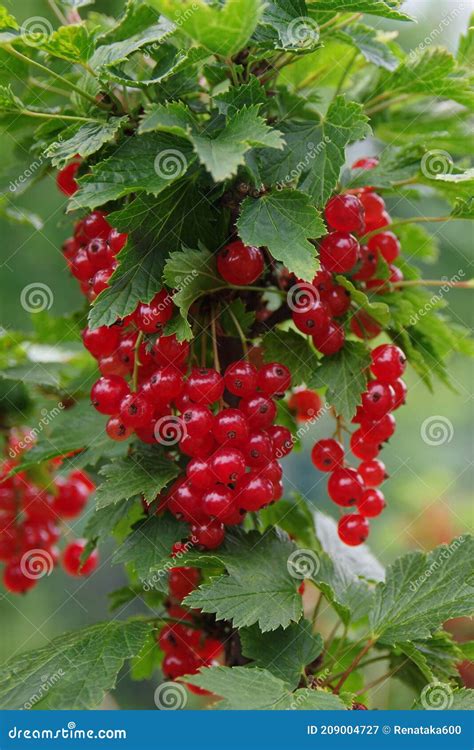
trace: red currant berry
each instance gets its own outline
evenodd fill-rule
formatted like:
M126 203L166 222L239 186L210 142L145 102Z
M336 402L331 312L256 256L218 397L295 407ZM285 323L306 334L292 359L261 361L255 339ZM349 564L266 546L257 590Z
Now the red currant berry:
M81 165L80 161L72 161L59 171L56 178L56 183L59 190L65 195L69 197L75 194L79 187L75 178L78 171Z
M391 414L386 414L378 420L373 421L365 420L361 423L361 431L369 442L381 443L389 439L394 434L396 427L396 422L395 417Z
M360 281L366 281L372 278L376 273L378 262L378 258L377 254L371 251L367 246L363 245L360 249L360 262L357 271L353 274L353 278Z
M225 530L224 526L220 521L212 519L206 523L198 525L193 525L191 528L191 536L195 539L197 544L207 549L213 549L219 547L224 540L225 534Z
M370 157L363 157L355 161L352 165L352 169L357 169L370 170L378 166L379 162L378 158L374 156Z
M113 255L117 255L123 248L127 242L128 238L128 234L120 233L115 229L111 229L107 237L107 241L111 251Z
M274 490L272 482L270 480L258 475L250 474L242 479L236 486L235 496L235 502L238 507L247 511L256 511L269 503L273 500Z
M318 416L319 412L321 411L322 403L320 396L316 392L305 389L293 393L289 400L288 405L291 411L296 412L296 420L304 422L309 421Z
M376 458L380 451L380 445L377 443L368 441L366 433L361 428L351 434L350 445L353 455L362 460L368 460Z
M263 466L272 461L274 454L274 447L273 442L270 436L261 431L252 433L249 438L247 443L244 448L247 464L252 467Z
M114 326L110 327L103 326L93 329L85 328L82 334L83 343L85 347L95 358L109 356L113 354L118 349L120 337L120 331Z
M330 321L327 331L314 333L312 337L313 342L318 351L326 356L330 356L337 353L344 346L345 340L345 335L344 328L334 321Z
M184 567L176 567L171 569L168 582L170 594L172 597L180 602L198 586L200 578L200 573L197 568L182 566Z
M225 281L234 285L249 285L256 281L261 275L264 269L264 260L262 251L256 247L245 245L239 240L229 244L220 251L217 257L217 267L218 271Z
M130 393L121 402L119 411L119 415L124 424L130 427L142 427L152 420L153 416L153 406L140 393Z
M328 493L332 500L337 504L344 507L349 507L356 504L363 492L363 481L361 477L355 469L349 467L347 468L337 468L330 475L328 483Z
M327 222L331 228L339 231L362 233L364 229L364 213L363 206L359 198L354 195L348 194L334 195L325 206L325 217Z
M5 567L3 574L3 583L5 588L12 593L25 593L36 585L39 580L35 577L27 574L22 565L20 560L13 559L9 561Z
M315 467L319 470L325 472L332 472L337 468L342 466L344 461L344 449L340 442L333 439L322 439L314 444L311 454L311 459Z
M235 448L221 448L215 452L210 461L210 465L217 481L226 484L236 483L244 474L246 466L244 455Z
M294 311L292 317L296 327L303 333L313 335L317 331L324 333L328 330L330 319L329 311L325 304L319 300L314 300L310 302L306 302L302 309Z
M132 372L135 358L135 349L137 337L136 333L128 335L121 339L121 340L117 350L120 361L127 366L129 372Z
M72 576L88 576L97 568L99 561L98 551L94 550L84 562L80 561L87 544L87 540L83 539L79 539L71 542L67 545L63 552L62 561L62 565L66 573Z
M255 430L267 428L273 423L276 415L276 407L274 401L264 396L256 395L248 399L242 399L239 405L240 409L246 418L251 429Z
M214 486L216 482L215 477L210 467L209 462L198 458L193 458L188 464L186 468L186 473L189 481L194 488L202 490L207 490Z
M224 391L224 381L221 375L215 369L197 368L193 368L186 383L186 393L193 402L201 404L210 404L220 399Z
M321 241L320 246L320 261L325 270L335 273L343 273L351 270L355 265L358 259L359 253L359 244L355 237L349 233L345 232L332 232L324 237Z
M210 431L213 426L213 416L207 407L197 404L191 404L183 413L181 419L185 431L192 437L197 437Z
M365 221L372 222L378 220L381 215L385 210L385 203L382 197L376 193L372 192L364 192L360 194L359 199L363 206L364 211Z
M221 411L214 417L213 432L215 438L218 444L225 446L241 446L247 442L249 434L249 429L247 421L243 413L237 409L228 408Z
M401 349L394 345L384 344L375 348L371 353L372 361L370 368L374 376L381 382L390 383L400 378L404 373L406 366L406 359L405 355Z
M71 261L75 256L80 248L80 246L75 238L71 237L64 242L61 249L66 259Z
M124 379L115 375L111 375L107 377L102 377L93 384L91 391L91 400L93 405L101 414L114 415L118 413L123 400L129 393L129 389L128 385Z
M362 516L371 518L379 516L386 506L384 495L378 490L373 488L365 489L357 505L358 510Z
M121 419L117 416L111 416L106 425L106 432L110 439L117 441L123 441L129 438L133 432L133 428L130 426L126 426Z
M207 459L215 450L215 442L212 434L208 433L200 437L192 437L186 434L179 443L179 448L181 452L193 458Z
M382 211L378 216L374 216L371 220L366 219L365 233L368 233L373 231L382 229L392 223L392 219L387 211Z
M184 388L184 382L182 373L173 366L169 366L158 369L154 372L150 379L150 387L154 398L166 402L173 400L181 394Z
M269 462L261 468L259 468L258 475L262 478L267 479L271 481L275 491L281 483L282 479L283 473L281 465L278 461L274 460Z
M90 282L91 289L95 299L96 295L97 296L109 286L109 281L115 269L114 267L110 267L99 270L95 273Z
M95 238L107 239L111 229L110 225L106 219L104 213L100 211L93 211L90 215L86 216L82 223L82 231L89 240L97 239Z
M364 310L360 310L351 318L350 325L351 330L359 339L371 339L376 337L382 330L379 324L369 315Z
M199 523L205 520L205 515L202 509L202 492L193 487L189 482L182 480L177 486L173 488L168 498L168 508L172 514L179 518L183 518L187 521L193 523Z
M87 245L86 250L88 258L94 269L99 270L109 267L114 261L114 257L106 241L100 238L95 238Z
M167 336L161 336L155 343L152 348L152 355L156 362L161 365L173 365L177 368L184 364L189 355L190 347L189 343L185 341L179 342L174 334Z
M164 658L162 664L162 670L167 679L174 680L186 674L192 674L196 672L198 668L198 664L197 661L191 652L184 652L184 651L178 654L174 653L167 654Z
M321 295L333 288L334 284L332 274L327 271L321 268L316 274L312 281L312 285L317 288L318 291Z
M221 521L233 510L234 496L232 490L221 485L219 485L204 492L202 499L202 510L209 518L217 518Z
M390 383L394 391L395 395L395 404L393 408L395 410L406 403L407 387L405 383L402 379L397 379Z
M363 543L367 538L369 534L369 524L365 517L359 514L350 514L341 517L338 524L338 533L339 537L346 545L353 546L357 546Z
M147 333L152 333L161 332L164 326L171 318L173 314L173 304L171 298L166 290L162 289L148 304L142 303L139 304L134 314L134 320L137 327L140 331Z
M368 240L368 246L370 251L381 254L387 263L393 263L400 254L400 242L394 233L390 231L382 232L376 234Z
M96 269L91 262L85 248L81 248L74 257L69 266L72 274L76 279L82 282L87 282L95 273Z
M375 487L380 485L387 477L385 465L379 460L367 460L362 462L358 467L358 471L362 478L366 487Z
M351 297L349 291L340 285L336 285L327 291L328 292L321 293L321 299L327 307L331 315L338 317L343 316L349 308L351 303Z
M81 514L86 506L91 491L87 485L79 479L77 480L70 477L67 479L58 478L56 481L58 492L54 499L53 506L54 511L62 518L74 518Z
M284 365L280 363L276 362L262 366L258 373L257 384L258 388L267 396L275 396L284 395L291 385L291 374L288 368Z
M229 392L242 398L247 398L255 393L257 385L257 378L258 374L256 368L250 363L243 361L237 361L228 366L224 374L225 386Z
M393 409L395 402L395 398L393 389L390 384L374 380L368 383L367 390L362 395L361 400L363 409L367 418L375 420L379 419Z
M278 425L267 427L266 432L270 436L273 446L273 457L279 459L289 454L294 449L294 440L291 431L285 427Z

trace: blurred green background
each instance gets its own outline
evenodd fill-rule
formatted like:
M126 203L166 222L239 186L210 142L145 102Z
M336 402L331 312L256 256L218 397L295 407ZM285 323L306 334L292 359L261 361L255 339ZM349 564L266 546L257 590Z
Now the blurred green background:
M440 384L433 396L411 371L408 375L409 392L407 406L397 412L398 431L382 455L391 478L384 487L389 506L383 516L373 522L370 546L385 565L405 550L416 547L430 548L464 531L472 522L472 396L473 370L470 361L457 358L452 360L451 377L456 394ZM50 313L60 315L80 307L83 301L75 282L66 271L60 245L69 232L71 220L64 215L65 200L57 193L53 176L48 176L19 202L42 216L46 223L40 232L0 221L2 239L0 246L0 324L4 329L25 330L31 329L31 321L20 305L21 290L31 282L43 282L53 290L54 302ZM58 634L107 617L107 593L126 582L121 570L106 563L111 550L103 550L101 570L90 580L77 581L56 572L24 598L0 595L0 663L16 652L40 646ZM308 456L314 440L324 436L333 428L322 418L305 438L305 450L284 460L288 490L296 489L308 497L317 508L332 513L325 491L326 479L312 468ZM430 278L450 277L462 268L468 278L472 276L473 242L467 223L432 227L437 232L441 245L439 260L424 271ZM370 22L384 28L399 30L402 47L413 49L453 8L453 0L413 0L404 7L418 19L417 25L393 23L371 18ZM120 706L126 708L154 708L153 693L148 684L134 685L125 674L120 678L117 697ZM429 445L421 439L423 421L436 416L448 419L452 427L451 439L440 446ZM467 290L452 290L448 295L450 311L455 320L472 327L472 297ZM439 42L453 50L467 23L469 9L466 3L445 28ZM55 21L45 1L24 0L7 4L20 20L40 15ZM15 133L1 132L0 151L5 172L15 164ZM419 207L420 214L437 215L446 209L432 200L426 200ZM108 0L96 3L95 8L113 14L123 3ZM412 215L409 207L398 203L394 213L398 216ZM385 703L384 691L379 691L374 705ZM403 701L392 696L392 707ZM127 615L139 610L135 607L128 607ZM9 195L8 184L1 189Z

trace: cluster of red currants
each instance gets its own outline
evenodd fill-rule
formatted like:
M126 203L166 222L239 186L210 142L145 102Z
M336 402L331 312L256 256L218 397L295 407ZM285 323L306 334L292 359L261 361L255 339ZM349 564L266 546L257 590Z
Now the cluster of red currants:
M403 280L403 272L393 263L401 252L398 238L391 231L379 231L369 238L366 245L361 245L358 238L389 225L391 220L382 197L368 187L356 191L333 196L325 206L325 217L330 231L320 242L319 254L321 266L312 283L300 282L294 287L293 310L293 322L300 331L311 336L317 350L327 356L333 355L343 347L345 340L345 329L340 319L349 311L351 304L350 293L333 279L336 274L349 274L352 279L362 283L365 290L383 294L390 290L392 284ZM364 311L359 309L350 319L350 331L359 338L370 339L379 334L381 329L377 322ZM354 168L370 169L376 166L378 160L371 158L355 162ZM387 280L376 278L381 258L389 266L389 276Z
M63 532L61 523L78 517L86 507L90 495L95 488L94 484L85 472L78 470L73 471L66 477L54 476L61 459L51 461L48 467L47 486L36 484L24 471L8 476L17 463L9 459L3 462L0 468L0 561L5 564L3 575L3 583L6 589L13 593L24 593L34 587L43 576L50 574L59 561L66 572L73 576L87 576L96 568L98 563L98 555L96 550L81 564L81 557L86 545L85 540L77 539L67 543L61 554L57 545ZM21 456L20 438L12 432L9 439L8 448L10 455Z
M161 630L158 637L158 644L165 655L162 664L162 671L167 679L175 679L187 674L196 674L201 667L207 667L217 665L223 661L224 649L222 642L206 635L194 622L192 613L181 605L183 599L198 585L200 577L199 570L192 567L172 567L169 577L169 599L167 603L167 611L170 619L178 621L167 623ZM182 551L186 551L186 545L177 542L173 547L172 556L176 556ZM204 690L192 685L187 685L190 690L198 694L207 694Z
M368 518L377 517L385 507L385 499L378 487L387 477L384 465L378 458L383 443L394 434L396 422L392 412L405 403L406 386L402 378L406 364L405 354L396 345L383 344L372 350L370 370L372 376L352 422L360 426L351 434L350 448L353 455L362 462L357 469L345 465L345 453L343 445L335 438L319 440L314 446L311 455L314 466L321 471L329 472L328 493L333 502L345 508L355 507L358 512L342 516L339 521L338 530L340 539L348 545L355 546L364 542L369 533Z

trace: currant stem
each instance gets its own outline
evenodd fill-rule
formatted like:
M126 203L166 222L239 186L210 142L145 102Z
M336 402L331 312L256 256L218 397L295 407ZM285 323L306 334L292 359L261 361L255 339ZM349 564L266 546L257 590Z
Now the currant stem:
M324 597L322 592L320 590L319 595L313 613L312 620L313 628L316 623L317 618L321 607L322 603Z
M220 363L219 358L217 341L216 324L216 315L217 315L216 311L213 311L211 319L211 323L212 343L214 362L215 368L220 373Z
M449 215L445 216L429 217L412 217L395 221L389 224L371 231L366 234L360 239L360 243L364 244L374 236L382 232L390 231L394 228L408 224L417 223L441 223L463 218Z
M446 286L452 288L461 288L474 289L474 279L470 279L469 281L461 282L463 281L457 282L439 279L435 280L425 279L415 279L409 280L391 283L394 288L411 287L417 286L438 287Z
M351 664L345 671L342 675L334 690L334 693L338 694L342 686L348 677L351 673L359 664L362 659L374 644L374 642L371 638L360 652L355 658Z
M235 326L242 344L243 351L245 359L248 359L248 348L246 338L244 333L237 318L233 312L229 307L228 310L229 314Z
M137 337L135 345L135 351L133 372L132 379L132 387L134 392L138 391L137 390L138 382L138 372L140 364L139 357L139 349L141 344L143 340L144 335L141 330Z
M87 123L93 122L102 123L103 121L96 118L87 118L79 116L60 115L52 113L36 112L26 109L19 111L22 115L44 119L52 119L64 121L84 122Z

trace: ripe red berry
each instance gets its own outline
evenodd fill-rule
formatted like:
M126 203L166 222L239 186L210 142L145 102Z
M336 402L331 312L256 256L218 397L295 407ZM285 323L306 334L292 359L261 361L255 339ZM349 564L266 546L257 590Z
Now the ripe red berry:
M233 491L230 489L221 485L218 485L204 492L202 499L202 510L209 518L216 518L223 522L225 518L233 508L234 498Z
M246 466L244 455L238 449L230 447L225 447L217 450L213 455L210 461L210 465L217 481L226 484L236 483L244 474Z
M196 538L196 543L207 549L213 549L220 546L220 544L224 541L225 533L224 525L220 521L212 519L204 524L194 525L191 528L192 537Z
M247 421L243 413L237 409L228 408L222 410L214 417L213 428L213 433L217 443L223 446L230 446L234 447L243 445L247 442L249 434L249 429Z
M319 300L314 299L310 303L306 302L302 309L294 311L292 317L296 327L302 332L306 334L313 335L317 331L324 333L328 330L330 319L329 311L325 304Z
M134 314L134 320L137 327L140 331L147 333L152 333L161 332L164 326L171 318L173 314L173 304L171 298L166 290L162 289L148 304L142 303L139 304Z
M185 434L179 444L179 448L181 452L193 458L207 459L214 451L216 446L212 433L208 433L199 437L192 437Z
M284 365L277 362L273 362L260 368L257 379L257 386L266 396L282 396L291 385L291 374L288 368Z
M390 383L400 378L404 373L406 366L406 357L402 350L397 346L388 344L384 344L375 348L371 353L372 361L370 368L374 376L381 382Z
M124 247L128 239L128 235L124 233L120 233L115 229L111 229L107 237L107 241L111 251L113 255L117 255Z
M353 278L360 281L366 281L372 278L376 272L378 263L378 258L377 254L371 251L366 245L362 245L360 249L360 258L356 273L353 274Z
M69 266L72 274L76 279L82 282L87 282L95 273L96 269L90 260L85 248L81 248L73 258Z
M296 419L300 421L308 421L318 416L322 406L322 402L320 396L316 392L306 389L304 389L293 393L288 402L288 405L291 410L296 412Z
M368 247L372 252L381 254L387 263L392 263L400 255L400 242L394 233L390 231L385 232L380 232L376 234L368 240Z
M396 421L394 416L389 413L377 420L372 421L368 420L363 420L361 423L361 431L369 442L381 443L389 439L394 434L396 427Z
M97 239L95 238L107 239L108 236L111 230L111 226L106 219L104 213L100 211L94 211L83 219L82 226L82 231L89 240Z
M205 519L205 514L202 508L202 491L195 488L187 481L181 480L171 490L168 499L168 508L172 514L179 518L183 518L190 523L202 523Z
M362 478L355 469L349 467L345 468L337 468L331 473L328 483L328 493L332 500L337 504L344 507L349 507L355 505L361 496L364 488Z
M197 587L200 579L200 571L196 568L184 566L182 567L175 567L171 569L169 576L168 582L170 594L172 597L180 602Z
M243 361L237 361L228 366L224 374L225 386L229 392L242 398L247 398L255 393L257 385L257 378L258 374L256 368L250 363Z
M364 211L365 221L373 222L378 220L381 215L385 210L385 203L382 197L376 193L372 192L364 192L360 194L359 199L363 206Z
M197 671L198 667L198 663L194 655L190 652L183 651L178 654L174 653L166 654L162 663L162 670L167 679L174 680L186 674L191 674Z
M123 441L127 439L133 432L133 428L124 424L120 417L116 416L112 416L108 421L105 428L108 436L113 440L118 441Z
M123 400L129 393L129 388L127 382L121 377L115 375L111 375L107 377L102 377L93 384L91 391L91 400L93 405L100 413L110 415L115 415L119 412L120 406Z
M369 525L367 520L361 514L348 514L340 518L338 525L338 533L339 537L346 545L353 546L357 546L363 543L367 538L369 534Z
M355 161L352 165L352 169L360 169L369 170L375 168L379 163L379 159L374 156L369 157L363 157Z
M273 445L273 457L279 459L289 454L294 449L294 440L291 431L286 427L279 425L272 425L265 430L270 437Z
M185 430L191 437L195 436L197 437L210 431L213 425L213 416L207 407L197 404L191 404L183 413L181 419Z
M320 246L320 261L325 270L335 273L344 273L351 270L355 265L358 259L359 253L359 244L355 237L349 233L345 232L332 232L324 237L321 241Z
M239 405L240 409L243 413L247 420L249 425L252 430L264 429L270 426L275 418L276 414L276 407L274 401L264 396L258 394L248 399L242 399Z
M336 322L331 320L328 327L327 331L323 332L319 331L313 334L312 339L315 346L321 353L327 356L330 356L337 353L344 346L345 340L345 335L344 328Z
M78 539L69 543L63 551L62 561L62 565L66 573L72 576L88 576L97 568L99 561L98 551L94 550L84 562L80 561L87 544L87 540L83 539Z
M368 383L366 392L363 393L361 399L363 409L367 418L375 420L379 419L393 409L395 401L395 397L393 389L390 384L374 380Z
M24 568L21 564L21 560L13 559L6 564L3 573L3 583L5 588L12 593L25 593L36 585L39 580L33 576L28 576Z
M367 435L362 429L358 429L351 435L350 442L351 451L356 457L362 460L370 460L376 458L380 451L380 444L375 442L369 442Z
M114 257L106 241L101 238L95 238L87 245L86 250L88 258L95 270L103 269L109 267L114 262Z
M144 426L153 419L153 405L139 393L131 393L124 397L120 405L119 414L120 418L126 426L135 428Z
M378 216L374 216L371 220L366 219L365 233L371 232L375 230L379 230L387 226L392 223L391 215L386 211L382 211Z
M405 383L402 379L397 379L390 383L394 391L395 395L395 404L393 408L395 410L406 403L407 387Z
M331 315L338 317L343 316L349 308L351 303L351 297L349 291L340 285L335 285L330 289L321 293L321 299L327 307Z
M358 338L365 339L371 339L376 337L382 330L380 325L369 315L364 310L360 310L351 318L350 325L351 330Z
M274 493L273 485L271 481L259 475L255 475L251 473L243 478L236 486L235 495L235 504L241 509L249 511L256 511L272 501Z
M120 332L118 328L114 326L109 327L105 326L94 329L85 328L82 334L83 343L86 349L96 358L101 357L110 356L118 349L120 338Z
M358 510L362 516L371 518L380 515L386 505L384 495L378 490L373 488L365 489L357 505Z
M190 347L189 343L185 341L179 342L174 334L172 335L159 337L153 345L152 350L152 355L156 362L161 365L173 365L178 368L185 362L189 355Z
M109 267L101 269L96 272L90 281L90 287L95 299L96 295L97 296L109 286L109 281L115 269L114 265Z
M366 487L375 487L379 485L387 478L385 465L379 460L374 459L364 461L358 466L358 471L362 478Z
M149 381L152 395L154 399L163 402L168 402L175 399L183 392L184 386L184 381L182 373L178 369L173 366L166 366L155 370Z
M245 245L239 240L229 244L220 251L217 257L217 269L221 276L229 283L235 285L249 285L256 281L261 275L264 269L264 260L262 251L256 247Z
M311 459L315 467L319 470L325 472L332 472L337 468L342 466L344 461L344 449L340 442L333 439L322 439L314 444L311 454Z
M72 260L77 253L80 248L80 245L74 237L71 237L64 242L61 249L64 255L67 260Z
M53 508L57 515L63 518L74 518L81 514L86 506L91 492L90 488L82 480L72 477L65 479L59 477L56 481L58 492L53 501Z
M224 391L224 381L221 375L215 369L209 368L193 368L188 378L186 385L186 393L193 402L201 404L210 404L220 399Z
M273 459L274 451L274 447L273 442L270 436L262 431L252 433L243 449L246 457L247 464L252 467L267 465Z
M348 194L334 195L325 206L325 217L327 222L331 228L338 231L362 233L364 229L364 211L363 206L359 198L354 195Z
M65 195L69 197L73 195L78 189L78 185L75 179L77 173L81 165L81 162L77 160L73 160L57 173L56 183L59 190Z

